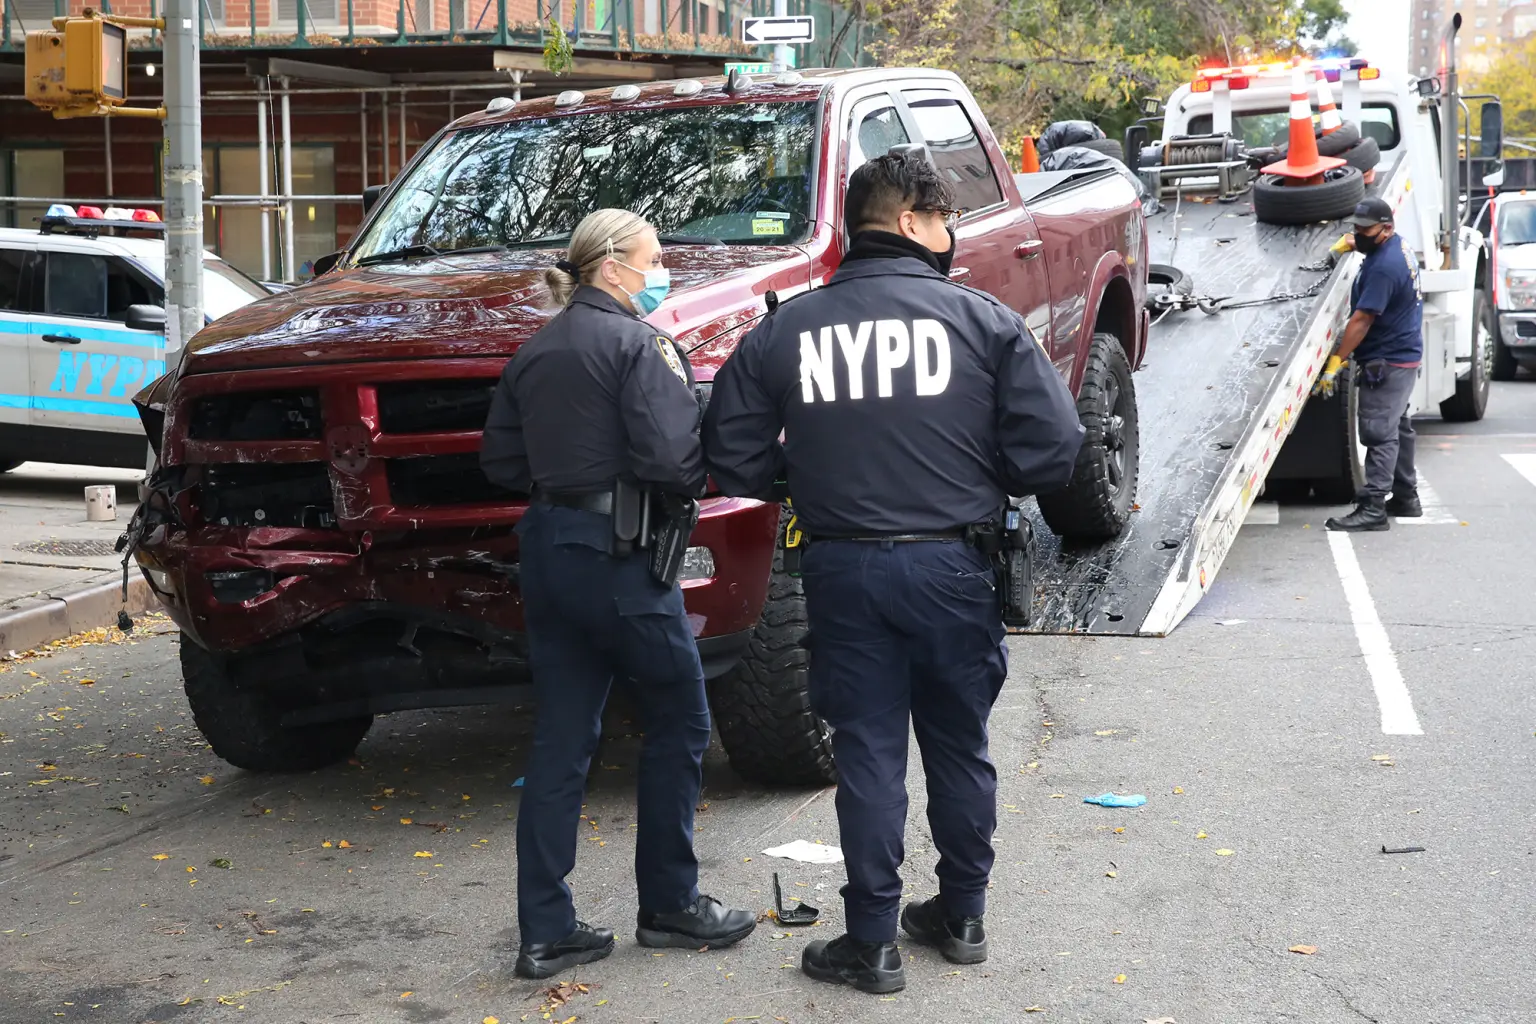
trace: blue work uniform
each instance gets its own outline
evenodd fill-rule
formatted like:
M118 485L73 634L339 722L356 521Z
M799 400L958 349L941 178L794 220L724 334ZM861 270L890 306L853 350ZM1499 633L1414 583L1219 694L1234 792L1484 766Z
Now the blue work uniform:
M999 518L1008 494L1023 496L1067 485L1084 436L1071 394L1020 316L992 297L951 282L928 250L893 234L861 232L828 285L785 301L745 338L716 376L703 430L706 464L725 494L762 497L786 479L796 513L811 539L801 570L809 617L811 706L830 724L839 780L836 801L848 879L842 891L848 934L861 941L888 942L896 937L904 846L909 725L916 734L927 780L928 810L944 906L956 917L981 916L993 857L997 777L988 755L987 718L1007 675L1007 656L997 581L990 558L964 540L965 526Z
M1360 497L1384 499L1391 493L1403 498L1417 495L1415 460L1416 436L1408 409L1422 359L1422 295L1415 255L1395 233L1365 258L1351 289L1352 310L1374 314L1372 325L1353 355L1359 387L1359 430L1361 443L1366 447L1364 482Z
M644 553L612 556L611 496L616 479L693 498L705 481L697 430L700 414L691 369L675 343L597 288L581 286L568 307L532 336L508 362L495 393L484 434L481 463L490 480L534 499L518 525L521 593L538 705L533 749L526 769L517 827L519 921L524 943L552 942L569 935L577 922L566 877L575 865L578 825L590 760L599 742L603 709L615 676L631 680L645 731L638 781L637 887L641 912L672 913L698 899L693 825L710 725L703 672L679 588L654 580Z

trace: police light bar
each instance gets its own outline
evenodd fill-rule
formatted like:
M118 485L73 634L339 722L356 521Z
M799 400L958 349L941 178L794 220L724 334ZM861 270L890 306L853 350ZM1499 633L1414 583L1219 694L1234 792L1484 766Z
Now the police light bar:
M73 218L77 216L77 212L73 207L63 204L51 204L45 214L45 218Z
M105 219L104 211L101 208L93 206L79 206L76 215L79 219Z
M1199 69L1191 84L1191 92L1211 92L1214 82L1223 81L1232 90L1249 87L1254 77L1288 75L1296 66L1320 74L1330 82L1338 82L1345 71L1356 71L1360 80L1373 80L1379 78L1380 69L1371 67L1367 59L1339 57L1234 66L1216 66Z
M157 213L151 210L145 209L135 209L132 213L131 220L143 223L161 223L161 219Z

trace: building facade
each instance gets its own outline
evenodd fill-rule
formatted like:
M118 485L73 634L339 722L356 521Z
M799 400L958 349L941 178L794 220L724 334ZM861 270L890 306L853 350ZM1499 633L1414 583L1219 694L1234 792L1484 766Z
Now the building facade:
M1529 0L1412 0L1409 30L1409 70L1421 76L1433 74L1440 66L1440 38L1445 26L1454 14L1461 13L1464 22L1458 36L1458 64L1470 70L1480 70L1499 46L1520 40L1536 31L1536 3Z

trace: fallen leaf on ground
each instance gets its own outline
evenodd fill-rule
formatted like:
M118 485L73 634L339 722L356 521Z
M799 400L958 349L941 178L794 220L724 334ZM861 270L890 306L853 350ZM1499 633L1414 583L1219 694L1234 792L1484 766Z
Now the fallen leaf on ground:
M341 848L351 848L352 844L347 840L343 840L337 845Z
M482 1024L500 1024L499 1019L493 1016L487 1016L483 1019Z
M210 866L227 870L232 868L232 862L226 858L217 858L210 862Z
M414 994L411 990L400 993L400 998L407 998Z
M1128 977L1124 974L1119 974L1114 977L1113 982L1116 984L1124 984Z
M215 781L214 777L210 775L205 775L198 780L204 785L212 785Z
M1024 1008L1023 1012L1030 1013L1041 1013L1045 1012L1045 1008L1040 1006L1033 1006L1033 1005Z
M375 811L379 811L383 810L385 805L371 805L371 810Z
M1124 833L1125 829L1124 827L1118 827L1113 830L1115 834L1120 834Z
M151 859L158 861L163 861L169 859L169 855L164 853L154 854Z
M1288 948L1289 952L1310 956L1314 954L1318 951L1318 947L1310 945L1298 944Z
M1175 794L1184 794L1182 787L1175 786L1172 791Z
M1113 871L1107 871L1105 874L1106 877L1113 878L1117 878L1117 872Z
M399 820L402 825L408 825L413 823L413 819L404 817Z
M1229 856L1233 855L1235 851L1228 849L1219 849L1214 852L1218 856Z
M1105 730L1101 730L1095 731L1094 735L1102 737L1114 735L1120 732L1122 730L1114 729L1107 729Z
M80 685L90 686L95 684L96 680L87 678L88 679L82 679L78 681Z
M1201 840L1208 838L1208 834L1202 831L1202 832L1197 833L1194 839Z
M1051 794L1050 797L1052 799L1064 799L1066 795L1057 793L1059 794Z
M333 843L328 840L321 843L322 848L333 848Z
M435 855L429 851L418 851L414 853L414 857L417 858L430 859Z
M1144 1019L1144 1024L1178 1024L1173 1017L1165 1017L1164 1018L1150 1019Z

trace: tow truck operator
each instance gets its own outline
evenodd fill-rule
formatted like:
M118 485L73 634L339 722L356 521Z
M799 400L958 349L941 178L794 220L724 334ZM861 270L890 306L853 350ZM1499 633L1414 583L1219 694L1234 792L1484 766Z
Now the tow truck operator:
M1359 437L1366 447L1365 480L1354 510L1346 516L1329 518L1324 525L1330 530L1352 532L1389 530L1391 516L1414 518L1422 515L1414 464L1415 435L1408 407L1423 354L1422 325L1423 300L1415 258L1395 232L1393 212L1385 201L1371 196L1357 205L1352 221L1356 231L1334 248L1361 252L1366 257L1352 286L1352 313L1336 352L1330 357L1313 393L1329 397L1335 392L1337 374L1353 355L1359 396Z

